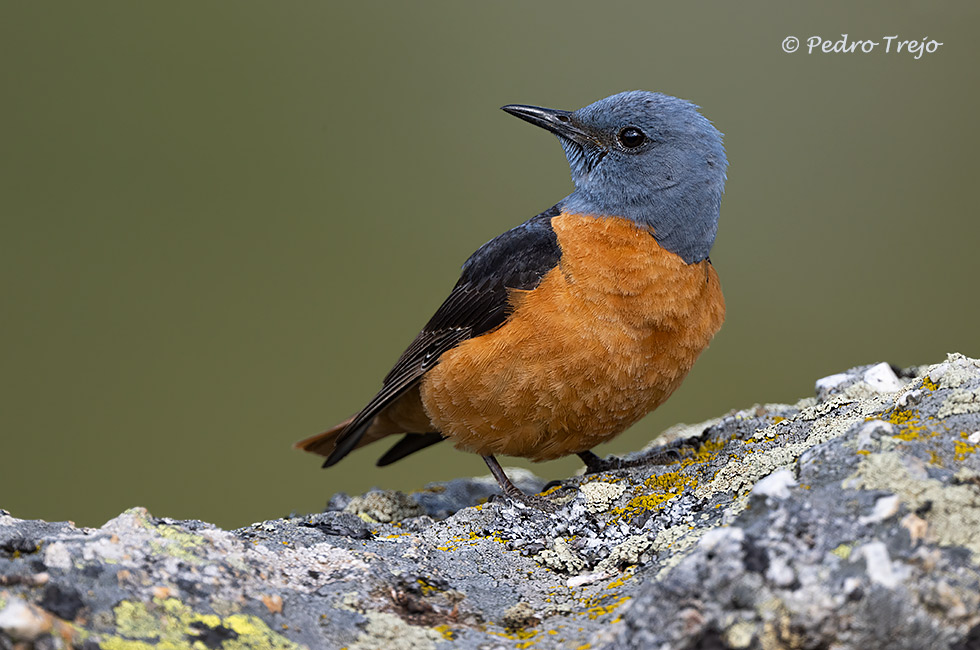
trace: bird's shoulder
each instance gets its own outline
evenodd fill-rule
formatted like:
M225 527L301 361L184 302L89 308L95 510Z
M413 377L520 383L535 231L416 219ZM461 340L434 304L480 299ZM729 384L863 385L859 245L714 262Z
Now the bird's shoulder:
M508 316L510 290L532 290L558 262L561 252L556 234L551 226L551 219L560 213L559 206L554 206L484 244L464 262L459 279L453 289L402 356L385 379L385 384L398 383L408 375L420 377L423 372L437 362L440 355L467 339L489 332L503 324Z
M516 227L499 235L482 246L463 264L459 284L465 285L484 284L488 282L498 282L512 289L532 289L557 262L561 253L556 234L551 224L552 219L560 214L560 208L556 205L528 220Z

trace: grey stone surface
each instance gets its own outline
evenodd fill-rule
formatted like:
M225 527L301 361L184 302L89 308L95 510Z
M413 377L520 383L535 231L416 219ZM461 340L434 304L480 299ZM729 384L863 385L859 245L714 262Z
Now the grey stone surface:
M980 648L980 361L952 354L942 363L897 372L886 364L856 368L818 381L817 396L796 403L754 406L699 425L676 427L634 456L629 468L573 478L545 493L562 506L551 514L499 499L485 502L497 490L490 478L462 479L405 494L336 495L325 513L264 522L230 532L202 522L157 518L141 509L128 510L98 529L17 519L0 510L0 649L76 647L115 650L227 648L592 648ZM522 488L540 490L542 481L518 471Z

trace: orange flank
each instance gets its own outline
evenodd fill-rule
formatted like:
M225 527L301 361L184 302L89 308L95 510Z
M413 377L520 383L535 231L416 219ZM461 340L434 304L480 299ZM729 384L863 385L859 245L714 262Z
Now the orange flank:
M458 448L484 455L501 454L543 461L587 450L616 436L666 400L674 392L724 321L725 307L718 277L708 260L688 265L680 257L659 247L650 230L625 219L561 214L550 220L561 250L560 261L532 291L511 291L512 314L501 327L451 348L423 378L419 395L432 427L454 441Z

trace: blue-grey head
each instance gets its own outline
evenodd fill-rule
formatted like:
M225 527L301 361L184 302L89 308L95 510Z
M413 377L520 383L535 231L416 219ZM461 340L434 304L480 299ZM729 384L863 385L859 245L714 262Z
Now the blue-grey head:
M691 264L707 258L716 236L721 198L726 178L727 161L720 132L690 102L663 94L644 91L629 91L608 97L573 112L522 105L504 105L503 110L556 134L567 156L576 190L559 204L567 212L600 216L622 216L651 227L659 244Z

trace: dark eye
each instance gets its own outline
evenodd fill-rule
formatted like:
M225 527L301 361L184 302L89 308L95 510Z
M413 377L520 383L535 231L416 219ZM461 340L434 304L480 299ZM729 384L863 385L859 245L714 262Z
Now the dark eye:
M643 144L646 140L645 134L636 127L629 126L624 128L619 132L618 137L621 144L626 148L630 149L635 148Z

